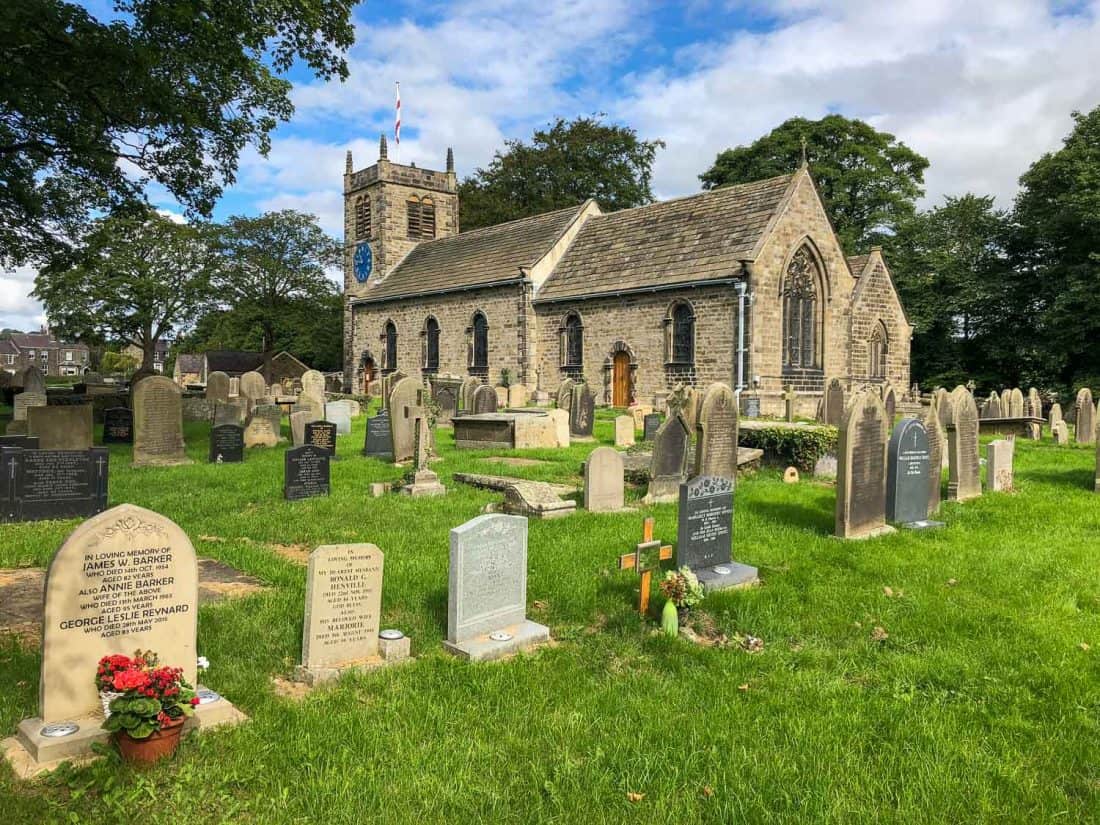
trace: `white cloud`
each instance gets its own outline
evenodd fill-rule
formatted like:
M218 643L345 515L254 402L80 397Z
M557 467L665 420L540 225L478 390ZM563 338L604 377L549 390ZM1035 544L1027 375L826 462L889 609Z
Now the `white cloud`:
M0 328L11 328L23 331L36 330L46 321L41 305L28 296L34 286L35 270L30 267L20 267L12 271L0 272Z

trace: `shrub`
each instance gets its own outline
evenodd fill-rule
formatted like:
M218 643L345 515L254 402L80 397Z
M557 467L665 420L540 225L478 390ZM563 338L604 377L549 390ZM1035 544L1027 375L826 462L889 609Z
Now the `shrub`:
M739 430L739 446L763 449L766 460L795 466L802 472L811 472L820 456L836 451L838 436L837 427L821 425L812 428L794 427L767 427Z

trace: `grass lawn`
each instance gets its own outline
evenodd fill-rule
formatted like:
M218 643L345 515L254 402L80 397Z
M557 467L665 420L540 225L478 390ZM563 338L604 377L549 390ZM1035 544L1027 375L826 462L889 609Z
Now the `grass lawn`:
M571 482L591 444L522 454L551 463L515 469L484 460L489 453L455 452L450 430L439 431L444 499L369 498L368 482L396 480L403 470L360 456L364 422L360 417L332 467L333 496L288 504L281 499L283 449L250 451L244 465L207 465L207 425L187 425L189 467L131 470L128 447L112 446L110 503L132 502L167 515L184 527L200 556L217 558L270 584L263 593L202 608L198 650L213 663L204 681L251 716L250 724L187 738L172 762L142 773L105 761L24 784L0 766L0 822L108 823L579 822L1027 822L1100 820L1100 497L1092 492L1094 453L1089 449L1017 441L1016 492L941 508L947 529L847 543L833 539L833 485L807 480L786 486L772 469L743 481L736 493L735 558L759 566L763 587L709 596L702 607L725 633L760 636L765 649L702 648L658 635L635 614L637 577L616 570L616 559L639 541L643 513L655 515L657 538L676 539L676 505L661 505L629 514L577 514L561 521L530 522L528 616L550 626L557 645L505 662L469 665L445 655L448 532L501 496L452 482L453 471L472 471ZM372 541L385 552L384 623L412 636L415 664L343 679L298 703L275 694L271 677L289 675L300 653L305 569L269 546ZM0 634L0 735L36 712L39 655ZM43 566L77 522L0 525L0 567ZM601 412L595 432L602 443L612 441L612 419Z

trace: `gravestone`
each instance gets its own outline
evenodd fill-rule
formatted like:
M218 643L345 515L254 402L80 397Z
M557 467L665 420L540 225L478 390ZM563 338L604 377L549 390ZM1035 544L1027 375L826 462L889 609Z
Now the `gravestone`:
M349 403L345 401L337 401L333 402L329 402L326 407L326 419L332 422L336 427L337 434L350 434L351 430L351 411Z
M494 388L484 384L476 386L472 396L472 405L470 410L470 414L483 414L496 412L498 408L498 399Z
M512 384L507 389L507 406L511 408L521 408L527 406L528 395L526 386L522 384Z
M938 388L935 392L936 404L939 420L945 431L952 419L953 415L953 404L950 394L943 388ZM1002 412L1007 409L1007 390L1006 396L1002 397Z
M698 410L698 394L692 386L680 383L674 388L668 398L668 408L671 414L677 412L683 417L691 433L696 429L696 418Z
M1052 429L1056 423L1064 421L1062 408L1059 403L1055 402L1050 408L1048 421L1049 425Z
M887 449L886 518L888 522L907 524L927 521L929 513L929 499L930 475L934 472L938 479L942 467L932 464L932 455L927 429L918 419L904 417L894 428Z
M473 403L473 394L477 387L480 386L480 381L471 376L463 379L459 392L459 402L461 411L465 413L472 413Z
M654 445L650 468L650 479L646 502L651 503L674 501L678 498L680 484L687 478L690 443L690 433L682 416L678 413L674 413L659 427L654 439Z
M23 370L22 375L22 391L46 396L46 382L43 373L35 366L31 365Z
M635 433L634 420L633 416L623 415L615 418L615 447L626 447L633 446L635 442Z
M245 438L245 429L238 424L230 423L215 426L211 428L208 461L212 463L235 463L242 462L244 458Z
M300 380L301 384L301 395L307 396L319 400L323 403L325 398L325 382L324 375L319 371L311 369L303 373Z
M648 442L653 440L657 431L661 424L661 416L658 412L645 415L643 423L643 440Z
M128 407L113 407L105 410L103 416L103 443L133 443L133 413Z
M314 496L330 495L330 453L324 449L308 443L301 446L288 449L284 455L284 498L288 500L296 500Z
M761 414L761 400L759 395L748 393L742 394L742 413L745 418L754 419L759 418ZM820 411L822 402L819 401L819 420L823 421L823 415Z
M308 422L304 428L304 443L326 451L331 458L336 456L337 436L336 424L323 420Z
M440 381L432 381L433 400L438 407L437 424L446 424L451 422L458 409L458 389L454 381Z
M224 404L228 403L230 395L230 381L229 377L225 372L219 371L215 371L210 373L207 379L205 391L205 396L207 400L217 404Z
M379 414L367 419L363 455L389 461L393 460L391 431L388 410L382 410Z
M569 447L571 442L569 426L569 414L568 410L554 408L547 411L547 417L553 421L555 436L555 446L560 447Z
M509 391L508 387L498 385L493 388L496 395L498 409L506 409L508 405Z
M997 439L990 442L986 448L986 475L987 489L993 492L1013 492L1013 464L1015 437L1010 437L1006 439Z
M952 393L953 419L947 430L949 464L949 476L948 499L958 501L965 501L981 495L979 448L979 421L974 400L965 387L959 387Z
M215 403L214 410L214 426L225 424L240 424L244 418L243 409L241 405L235 402Z
M572 437L587 438L592 436L594 423L595 401L593 393L587 383L574 385L572 402L570 413L570 431Z
M414 378L402 378L393 388L390 394L389 405L393 460L397 463L408 461L414 457L415 435L414 421L406 417L406 408L417 406L418 394L422 385ZM491 388L487 388L491 394Z
M1004 417L1012 417L1012 391L1008 388L1004 388L1001 393L1001 408Z
M735 397L729 386L716 381L708 387L699 411L697 430L698 434L696 448L695 475L723 477L735 482L737 466L738 417Z
M1027 401L1029 409L1027 413L1030 417L1042 418L1042 400L1036 387L1031 387L1028 392Z
M315 421L320 420L312 409L295 411L290 414L290 421L292 440L293 446L300 446L305 443L305 428L307 424Z
M846 410L839 431L835 536L847 539L864 538L881 534L890 530L885 523L887 446L889 427L885 410L875 390L865 390L854 395Z
M108 451L102 447L79 451L31 449L0 446L0 521L27 521L91 516L106 509L108 489L109 467Z
M574 382L567 378L560 383L555 396L556 405L559 409L570 410L572 405L573 392Z
M37 437L25 435L0 435L0 447L4 447L26 449L39 449L40 445Z
M45 392L24 391L13 396L13 421L26 421L28 409L32 407L45 407L47 404L47 398Z
M699 476L679 485L678 536L676 551L676 567L688 566L693 572L707 591L750 585L758 581L758 570L754 567L734 562L732 558L734 487L730 479L718 476Z
M786 385L783 392L784 408L784 418L789 423L793 423L795 419L795 415L798 396L792 385Z
M405 406L404 414L412 422L414 434L413 461L414 471L412 482L403 486L400 492L414 497L443 495L447 490L439 481L438 475L428 465L432 436L429 424L428 391L423 389L418 392L415 406Z
M897 401L897 394L892 385L885 385L883 392L883 405L886 412L888 422L892 424L896 415Z
M80 405L48 406L28 408L27 434L39 438L40 448L46 450L87 450L93 446L93 410L90 404Z
M172 380L162 376L151 376L142 380L133 391L133 409L134 429L133 466L164 466L191 463L184 451L182 423L181 392Z
M1015 418L1021 418L1025 416L1025 401L1023 393L1019 387L1011 389L1010 400L1010 408L1008 417Z
M1092 444L1095 440L1095 432L1096 420L1092 394L1090 389L1086 387L1078 391L1076 402L1076 414L1074 432L1076 444Z
M845 392L842 384L838 377L830 380L825 392L825 424L839 427L843 418L845 406Z
M611 447L603 446L592 451L586 459L584 466L584 508L592 512L613 512L623 510L625 501L624 464L621 454Z
M1057 420L1050 426L1053 442L1058 445L1067 445L1069 442L1068 429L1065 420Z
M986 414L982 417L986 418L997 419L1004 417L1001 407L1000 397L996 393L992 393L986 405Z
M250 371L240 375L239 392L246 414L250 413L253 407L261 402L267 394L267 385L262 375L255 371Z
M942 488L942 476L943 466L946 459L946 435L939 418L937 397L933 393L931 402L925 414L923 421L929 444L930 458L928 480L928 514L933 516L938 510L941 502Z
M238 376L234 376L229 379L229 397L234 398L239 397L239 386L240 380Z
M498 658L549 640L549 628L526 619L527 541L527 518L487 513L451 530L448 600L448 630L444 648L454 654L473 661L484 661Z
M254 407L246 427L243 431L244 446L248 448L259 447L276 447L281 440L281 410L277 405L259 404Z

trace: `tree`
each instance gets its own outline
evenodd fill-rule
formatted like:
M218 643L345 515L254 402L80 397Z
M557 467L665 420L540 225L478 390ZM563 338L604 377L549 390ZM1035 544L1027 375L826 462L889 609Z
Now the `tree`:
M136 360L128 355L120 352L110 351L103 352L100 362L100 369L105 373L112 375L119 375L125 378L129 378L139 366Z
M178 223L150 210L118 214L99 220L75 254L56 257L37 275L33 294L43 303L52 325L62 334L94 342L110 339L132 341L143 349L142 370L152 370L156 343L168 333L187 327L212 299L211 281L216 261L203 229Z
M1016 232L1013 252L1021 278L1025 280L1037 317L1037 325L1026 328L1036 341L1042 342L1043 368L1052 383L1071 394L1080 385L1100 385L1100 365L1096 353L1096 343L1100 338L1100 153L1100 106L1086 114L1073 112L1074 126L1060 150L1047 154L1034 163L1020 179L1021 189L1015 203Z
M793 117L750 145L725 150L718 155L712 167L700 176L704 189L755 181L790 173L801 163L804 151L828 214L844 248L849 253L866 252L870 246L914 214L916 201L923 193L923 174L930 162L890 134L878 131L862 121L833 114L816 121Z
M530 144L517 140L506 141L505 150L496 152L488 167L480 168L460 184L461 228L468 230L577 205L589 198L595 198L603 210L610 211L642 205L653 201L651 186L652 166L658 149L665 147L661 140L644 141L629 127L603 123L600 115L568 121L559 118L546 129L535 131Z
M218 231L218 252L221 262L215 285L220 299L233 313L220 334L233 334L239 341L241 330L252 326L259 330L259 347L266 354L272 353L280 340L287 340L288 331L310 322L320 336L322 325L334 326L330 317L334 296L338 299L337 287L325 272L340 265L342 252L340 244L323 232L315 216L285 209L253 217L231 217Z
M0 265L42 259L79 234L91 209L106 212L143 201L145 184L155 180L194 215L208 215L223 186L233 182L240 151L250 143L266 154L272 129L291 115L290 83L279 76L300 63L323 79L347 77L344 53L353 40L349 0L265 0L261 2L194 2L190 0L115 0L112 12L100 19L76 3L59 0L19 0L0 4L0 180Z

